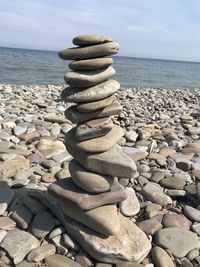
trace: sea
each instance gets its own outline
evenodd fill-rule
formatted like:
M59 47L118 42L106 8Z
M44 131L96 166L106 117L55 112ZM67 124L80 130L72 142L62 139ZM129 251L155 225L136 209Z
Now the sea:
M179 61L151 59L130 57L114 56L114 67L116 70L116 74L113 78L120 82L121 86L129 88L136 87L142 87L165 88L170 89L195 88L200 89L200 63ZM0 47L0 84L15 84L19 85L36 84L38 85L43 84L50 84L59 85L64 84L63 76L65 71L69 71L68 66L69 62L58 58L57 52L53 51L45 51L25 49Z

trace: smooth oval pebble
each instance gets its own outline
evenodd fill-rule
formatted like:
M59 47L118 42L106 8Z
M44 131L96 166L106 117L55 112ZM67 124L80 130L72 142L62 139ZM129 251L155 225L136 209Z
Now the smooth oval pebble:
M111 105L116 99L117 98L113 95L110 96L103 99L92 102L81 103L76 106L78 111L83 112L87 112L85 113L97 110Z
M81 265L70 259L62 255L56 254L49 256L46 258L45 259L45 263L49 264L48 265L48 267L81 267Z
M151 250L151 254L153 261L154 262L156 266L161 267L175 267L175 266L172 260L168 254L167 254L165 250L157 246L155 247Z
M76 106L72 106L65 111L65 116L71 121L78 124L83 122L88 121L95 119L100 118L117 115L122 111L122 106L117 103L113 103L113 104L104 108L90 112L86 113L80 112L76 109Z
M165 188L174 189L183 189L185 184L185 180L181 178L174 177L171 177L167 178L161 179L159 183Z
M185 215L190 219L193 221L198 222L200 222L200 210L199 210L187 205L185 205L183 210Z
M89 34L86 34L88 35L82 35L75 37L74 37L72 41L74 45L82 46L83 45L91 45L104 43L111 42L114 40L110 37L105 35Z
M92 59L80 60L70 62L69 64L69 68L76 71L77 70L85 70L83 71L90 70L94 70L99 69L110 66L113 62L113 59L111 58L96 58Z
M123 135L124 133L123 129L115 124L114 124L112 128L106 135L94 138L87 140L80 141L75 139L75 128L73 128L69 131L67 132L65 136L65 140L66 146L68 145L72 145L76 148L77 148L86 152L91 152L91 153L95 152L100 153L98 152L103 152L109 150L114 144L118 142Z
M44 244L39 247L34 249L28 254L27 259L30 262L38 262L42 260L47 257L56 253L56 249L54 245L50 244Z
M117 53L119 49L119 45L115 42L111 42L107 43L89 46L77 48L68 48L61 51L58 54L61 59L70 60L78 60L85 59L96 58L100 57L109 56Z
M172 227L178 227L183 228L187 230L191 229L190 228L191 222L182 214L178 214L174 212L169 212L163 216L163 220L162 223L165 228Z
M63 101L68 102L83 103L88 102L92 102L97 101L103 99L112 95L118 91L120 87L120 85L117 81L113 80L109 80L103 82L99 84L83 90L81 87L68 87L63 90L61 94L61 97Z
M108 176L104 175L101 175L97 173L88 171L88 170L82 167L79 163L74 160L73 160L69 162L69 169L72 179L79 187L88 192L90 192L99 193L108 191L110 189L110 185L113 181L113 177Z
M133 216L137 214L140 210L140 205L137 197L135 192L133 188L126 187L125 192L127 195L127 199L121 202L120 203L120 209L121 213L125 216Z
M107 80L112 77L115 73L115 69L112 67L110 66L103 69L90 71L74 71L66 72L64 76L64 79L66 83L73 87L85 87L94 86L103 82Z
M86 140L90 139L95 138L106 135L107 133L111 131L113 126L113 122L111 118L109 117L105 117L103 118L96 119L94 120L88 121L84 123L77 125L75 129L75 138L80 141Z

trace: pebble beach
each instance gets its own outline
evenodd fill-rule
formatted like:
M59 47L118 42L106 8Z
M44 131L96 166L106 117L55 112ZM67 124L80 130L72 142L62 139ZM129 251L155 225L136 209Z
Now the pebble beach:
M144 232L152 247L149 254L139 263L118 262L114 263L103 263L95 258L105 257L109 254L109 250L99 248L98 239L88 241L88 236L81 236L81 241L74 237L74 230L64 220L63 213L55 199L47 191L48 186L53 182L58 181L70 176L68 165L72 157L66 149L64 142L64 136L74 125L64 116L64 112L71 104L64 103L60 97L65 85L58 86L52 85L16 85L0 84L0 91L0 261L0 266L34 267L39 266L112 267L166 267L181 266L185 267L200 266L200 137L200 89L175 89L171 90L155 88L121 88L115 95L122 108L121 114L112 117L114 124L122 126L124 132L123 136L118 142L120 149L136 163L137 171L131 179L120 178L120 184L126 187L127 199L118 204L118 212L125 217L127 225L132 221ZM90 247L91 241L98 249L98 257L91 256ZM139 251L135 251L136 258ZM136 235L133 230L130 234Z

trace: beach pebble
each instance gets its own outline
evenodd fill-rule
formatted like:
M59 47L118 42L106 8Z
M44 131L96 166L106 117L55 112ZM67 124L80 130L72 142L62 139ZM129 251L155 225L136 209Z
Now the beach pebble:
M137 197L133 188L128 188L128 186L125 190L126 196L127 194L127 199L121 202L120 205L120 209L121 213L125 216L133 216L137 214L140 210L140 205Z

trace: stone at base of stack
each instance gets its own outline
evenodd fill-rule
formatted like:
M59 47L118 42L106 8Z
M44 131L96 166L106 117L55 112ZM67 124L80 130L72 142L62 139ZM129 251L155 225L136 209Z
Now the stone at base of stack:
M117 263L122 260L140 262L146 257L150 250L151 246L149 241L146 236L136 225L119 213L116 203L126 200L127 196L124 187L119 184L118 179L123 178L129 179L133 177L136 171L136 165L130 158L123 153L117 143L123 135L123 129L112 123L111 117L120 113L121 109L120 105L115 102L115 94L120 87L119 83L113 80L108 80L111 76L115 74L115 70L111 66L113 59L104 57L117 53L119 46L110 37L98 35L86 35L73 38L73 43L79 47L62 50L59 54L60 58L67 60L75 60L68 65L73 71L65 73L65 80L70 86L63 90L61 97L66 102L75 102L76 104L66 110L65 114L67 118L77 125L65 135L67 149L74 158L70 165L70 173L72 177L61 180L49 186L48 190L59 202L64 213L66 214L65 225L69 232L93 258L106 262L113 263Z

